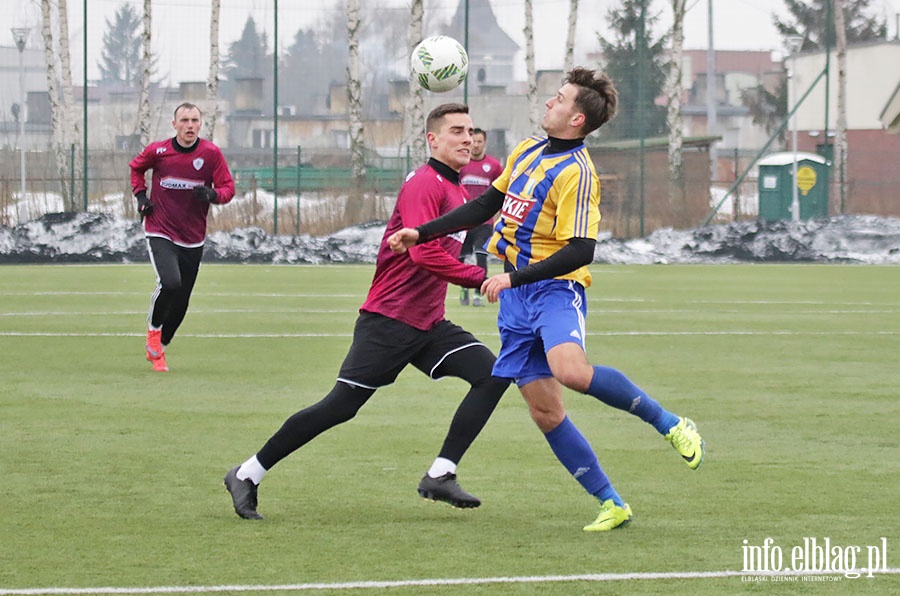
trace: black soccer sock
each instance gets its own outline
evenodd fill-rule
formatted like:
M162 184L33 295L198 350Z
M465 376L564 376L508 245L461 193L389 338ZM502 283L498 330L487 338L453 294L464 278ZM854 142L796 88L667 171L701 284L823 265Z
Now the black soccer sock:
M276 463L304 445L321 433L337 425L352 419L369 398L376 390L351 385L338 381L328 395L318 402L296 413L287 419L280 428L257 453L257 459L266 470L270 470Z
M484 270L486 275L488 271L488 254L483 252L475 252L475 258L477 266Z
M435 372L434 377L452 376L460 378L470 383L471 388L458 407L452 420L438 457L445 458L458 464L465 453L485 425L509 384L509 380L491 376L494 359L493 354L484 346L477 345L461 350L450 356Z

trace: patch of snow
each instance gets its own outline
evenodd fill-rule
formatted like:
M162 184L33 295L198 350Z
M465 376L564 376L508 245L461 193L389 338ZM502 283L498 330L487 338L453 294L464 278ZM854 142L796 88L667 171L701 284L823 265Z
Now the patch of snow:
M660 229L641 239L618 240L603 232L598 239L593 262L620 264L779 262L830 262L880 264L900 264L900 219L869 216L840 216L799 222L781 221L769 222L751 221L711 225L691 230ZM142 226L137 222L101 213L52 213L13 227L0 227L0 263L121 262L142 262L148 259ZM210 234L207 239L204 260L208 262L230 262L287 264L374 263L386 222L373 222L365 225L344 229L325 237L270 235L260 228L247 228Z

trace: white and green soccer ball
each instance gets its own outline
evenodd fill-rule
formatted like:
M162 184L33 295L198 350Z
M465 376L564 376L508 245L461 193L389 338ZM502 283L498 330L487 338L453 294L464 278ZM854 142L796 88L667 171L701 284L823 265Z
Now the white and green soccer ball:
M456 40L447 36L438 35L424 39L414 49L411 56L411 69L419 85L426 90L439 93L451 91L463 83L467 75L468 69L468 58L465 48Z

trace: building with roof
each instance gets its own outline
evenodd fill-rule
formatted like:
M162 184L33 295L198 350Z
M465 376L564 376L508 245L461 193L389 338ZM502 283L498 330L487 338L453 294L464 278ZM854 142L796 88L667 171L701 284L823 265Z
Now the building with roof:
M489 0L460 0L457 10L446 29L442 33L454 38L467 47L469 62L468 89L470 94L477 94L490 88L500 87L504 89L513 83L513 70L514 60L520 47L500 26ZM466 39L466 3L468 3L468 39Z
M750 111L742 102L742 94L745 90L763 86L771 91L777 88L786 75L780 61L774 60L771 52L759 51L716 51L714 79L716 119L715 130L709 130L709 104L707 94L707 83L709 75L707 50L688 50L684 52L683 73L686 88L682 108L685 137L715 135L722 138L717 144L717 150L724 155L727 162L735 152L747 157L752 157L768 142L770 134L763 127L754 123ZM732 167L727 163L722 163L719 179L727 180Z
M850 44L846 52L846 121L847 155L845 193L839 194L837 173L833 174L830 213L861 213L896 216L900 211L900 202L896 190L900 185L900 171L897 167L897 157L900 153L900 135L890 133L900 129L900 100L896 98L900 74L896 67L900 62L900 39ZM838 64L836 50L832 49L829 60L830 74L826 101L826 81L823 75L826 65L825 50L799 53L796 57L796 82L789 86L789 105L793 105L810 91L795 114L799 150L822 153L831 159L838 116ZM795 125L793 120L787 125L792 134Z

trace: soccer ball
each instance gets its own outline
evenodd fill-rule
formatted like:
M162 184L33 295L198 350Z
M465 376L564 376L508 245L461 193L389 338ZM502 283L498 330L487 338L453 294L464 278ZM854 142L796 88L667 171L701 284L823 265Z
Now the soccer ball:
M450 37L438 35L426 38L419 43L412 52L411 61L411 69L419 85L426 90L440 93L449 91L459 86L465 80L468 70L468 56L463 46L456 40Z

